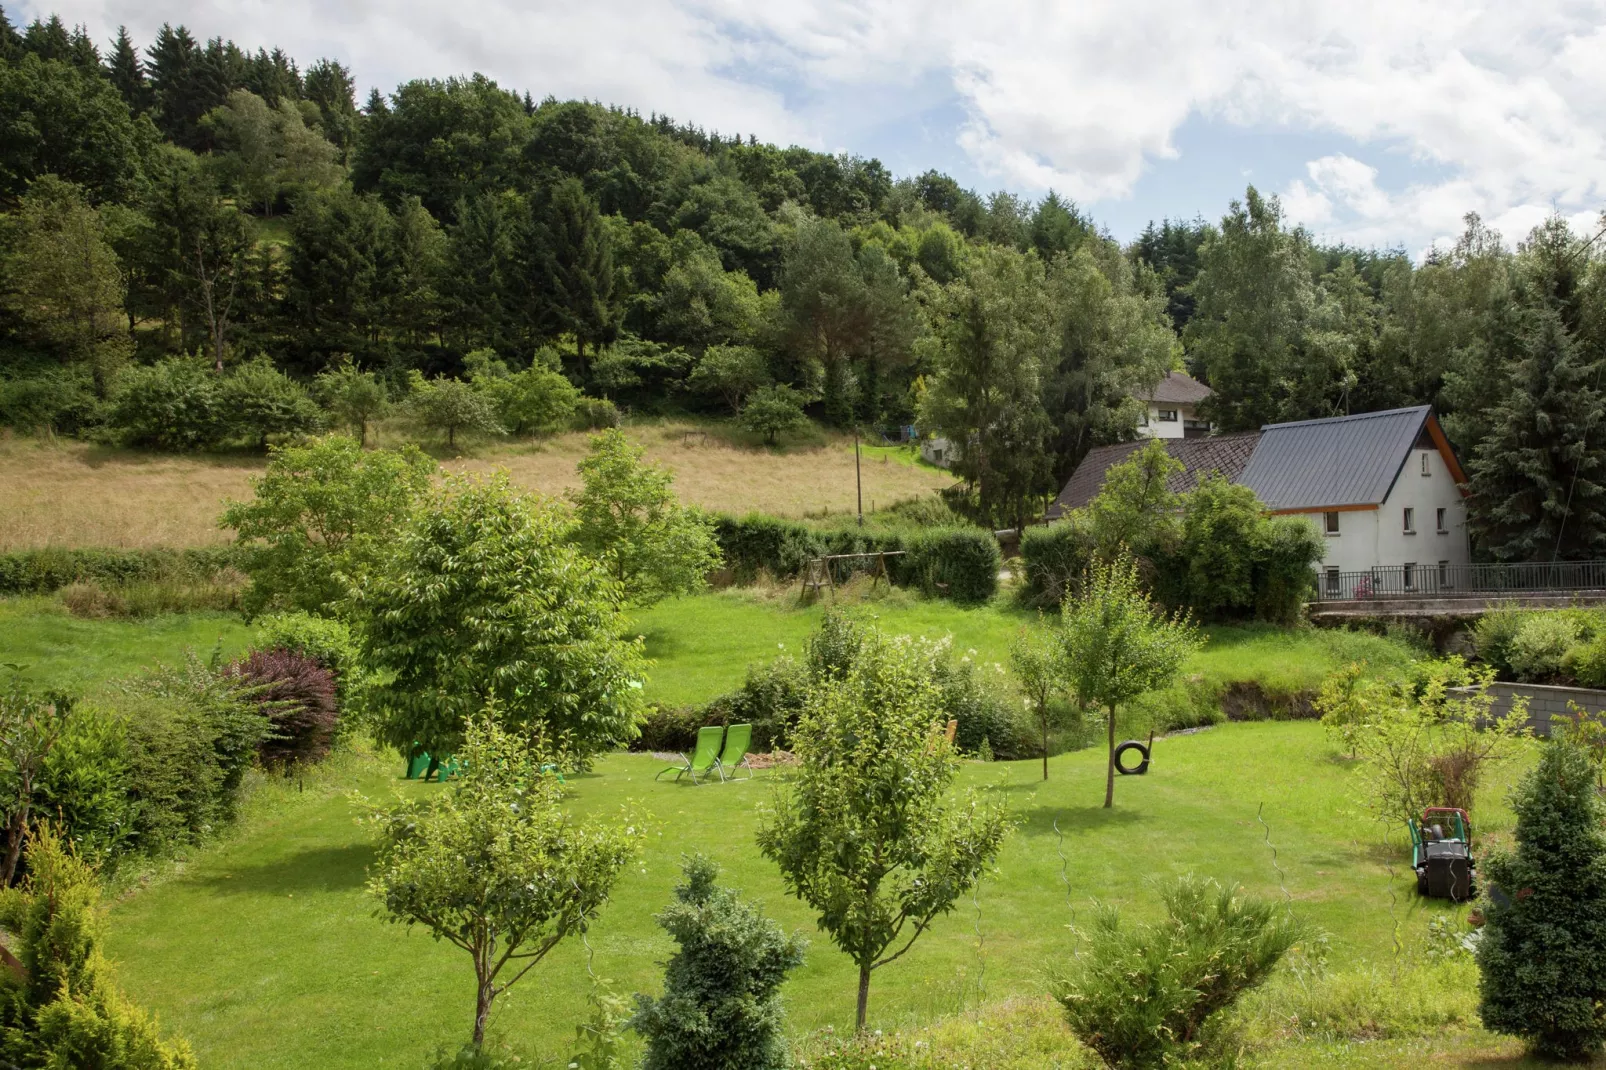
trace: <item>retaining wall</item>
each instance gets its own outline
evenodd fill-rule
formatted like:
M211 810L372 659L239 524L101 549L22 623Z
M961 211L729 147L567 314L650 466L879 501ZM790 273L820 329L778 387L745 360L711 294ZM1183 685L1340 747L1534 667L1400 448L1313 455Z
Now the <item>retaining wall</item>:
M1606 690L1531 684L1496 682L1488 687L1494 697L1491 712L1496 718L1508 715L1517 696L1525 696L1529 699L1528 712L1528 723L1535 735L1546 737L1550 735L1552 718L1570 715L1570 704L1596 717L1606 716Z

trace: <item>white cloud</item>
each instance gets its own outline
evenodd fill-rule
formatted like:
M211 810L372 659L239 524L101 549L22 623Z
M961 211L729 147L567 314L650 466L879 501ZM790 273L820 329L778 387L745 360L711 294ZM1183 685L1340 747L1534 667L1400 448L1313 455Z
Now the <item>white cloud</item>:
M866 125L867 111L946 83L964 118L952 135L979 172L1004 185L1035 191L1053 187L1086 203L1127 197L1155 162L1177 160L1176 132L1191 118L1329 137L1335 148L1281 190L1291 213L1345 240L1422 245L1457 231L1469 209L1515 228L1554 209L1590 218L1606 200L1606 0L1293 0L1273 5L1234 0L1205 5L1176 0L949 0L937 5L904 0L602 0L575 3L463 0L451 6L415 0L279 0L58 0L61 14L105 37L121 21L146 41L164 19L252 44L280 44L303 58L330 53L351 63L364 81L389 87L404 78L481 69L510 86L660 110L713 127L828 148L842 143L842 131ZM1383 180L1374 164L1416 160L1432 178L1409 186ZM1257 160L1248 162L1267 182L1287 182ZM37 14L42 0L28 0L23 14Z

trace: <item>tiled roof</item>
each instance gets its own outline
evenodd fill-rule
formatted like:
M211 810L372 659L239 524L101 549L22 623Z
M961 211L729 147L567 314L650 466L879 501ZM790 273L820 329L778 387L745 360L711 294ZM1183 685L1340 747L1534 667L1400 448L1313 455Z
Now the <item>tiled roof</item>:
M1140 390L1133 393L1139 400L1173 404L1196 404L1211 396L1213 392L1210 388L1182 372L1172 371L1153 388L1146 391Z
M1074 509L1087 505L1100 491L1109 468L1124 461L1149 441L1160 441L1172 457L1182 462L1184 470L1168 479L1168 489L1175 493L1182 493L1193 489L1208 473L1217 472L1230 481L1237 482L1249 461L1261 436L1261 432L1243 432L1209 437L1153 440L1145 439L1095 448L1086 455L1045 515L1049 520L1055 519Z
M1278 511L1309 511L1327 507L1382 504L1432 412L1428 405L1348 416L1263 426L1260 445L1238 480L1252 489L1268 508Z

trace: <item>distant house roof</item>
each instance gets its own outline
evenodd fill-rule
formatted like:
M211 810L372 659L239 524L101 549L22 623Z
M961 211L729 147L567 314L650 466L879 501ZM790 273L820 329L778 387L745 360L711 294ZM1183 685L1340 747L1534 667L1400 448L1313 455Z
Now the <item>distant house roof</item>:
M1134 396L1139 400L1175 404L1196 404L1211 396L1213 392L1210 388L1182 372L1171 371L1151 389L1134 391Z
M1051 521L1088 504L1101 490L1108 468L1123 461L1148 441L1160 441L1170 455L1183 463L1185 471L1170 478L1169 489L1178 494L1192 489L1211 471L1252 489L1264 504L1273 512L1308 512L1349 507L1377 507L1386 499L1413 447L1437 448L1458 485L1467 480L1429 405L1349 416L1269 425L1258 431L1191 439L1151 439L1096 448L1085 457L1045 515Z
M1349 506L1377 506L1386 499L1411 450L1420 440L1441 449L1458 483L1465 480L1428 405L1348 416L1263 426L1260 447L1256 449L1239 481L1250 488L1272 511L1293 512Z
M1184 470L1168 479L1168 489L1176 494L1194 489L1211 471L1237 483L1261 436L1261 432L1242 432L1194 439L1145 439L1095 448L1086 455L1045 515L1051 520L1061 517L1071 510L1085 506L1099 493L1109 468L1124 461L1150 441L1160 442L1171 456L1183 464Z

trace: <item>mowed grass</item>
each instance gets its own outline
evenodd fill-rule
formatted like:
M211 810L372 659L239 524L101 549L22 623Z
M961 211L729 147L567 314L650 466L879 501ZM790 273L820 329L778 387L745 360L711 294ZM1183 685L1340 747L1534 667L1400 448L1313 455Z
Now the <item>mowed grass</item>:
M1331 757L1319 726L1309 723L1228 725L1162 741L1149 776L1119 782L1115 810L1102 810L1102 754L1089 750L1054 758L1047 783L1034 762L966 764L959 779L1006 802L1017 826L986 883L925 935L910 956L876 972L870 1002L874 1027L916 1026L984 999L1039 995L1073 948L1071 928L1095 897L1153 915L1152 879L1192 872L1241 883L1258 894L1282 898L1331 934L1334 966L1390 959L1395 938L1416 941L1432 915L1458 910L1414 897L1399 834L1384 852L1379 828L1352 813L1352 767ZM372 850L348 786L376 798L449 789L399 782L399 762L348 756L300 793L276 784L240 831L113 907L109 952L130 995L193 1043L203 1064L212 1067L414 1067L434 1045L464 1039L472 1016L472 973L465 955L427 936L379 921L363 885ZM657 992L671 943L651 919L670 897L683 854L700 850L720 862L727 882L760 899L782 925L814 934L807 961L785 988L794 1031L851 1027L854 968L815 928L809 909L789 897L753 842L768 799L784 775L695 787L651 780L661 764L646 756L614 754L569 784L576 813L610 815L628 801L653 815L643 858L626 872L590 938L594 970L624 991ZM564 1057L589 993L585 946L572 939L497 1005L495 1030L547 1057ZM1514 766L1489 782L1479 824L1488 829L1510 824L1503 800Z
M141 620L89 620L73 617L55 597L0 599L0 662L23 666L25 679L38 686L48 686L79 694L158 662L177 663L189 649L205 659L217 648L226 659L241 652L248 646L250 630L237 613L168 614Z
M0 439L0 551L45 547L179 547L214 544L232 537L216 525L225 500L249 497L249 480L263 469L264 459L256 455L180 456L114 449L67 440ZM712 510L740 513L756 510L786 517L853 511L856 497L852 440L825 434L779 450L752 445L738 435L676 421L627 427L626 434L646 446L648 459L673 471L681 500ZM575 432L539 442L486 444L464 455L442 458L445 470L477 472L505 469L517 485L553 496L579 484L576 465L586 452L589 436ZM911 449L866 450L862 465L865 509L923 495L954 482L950 473L917 462Z

